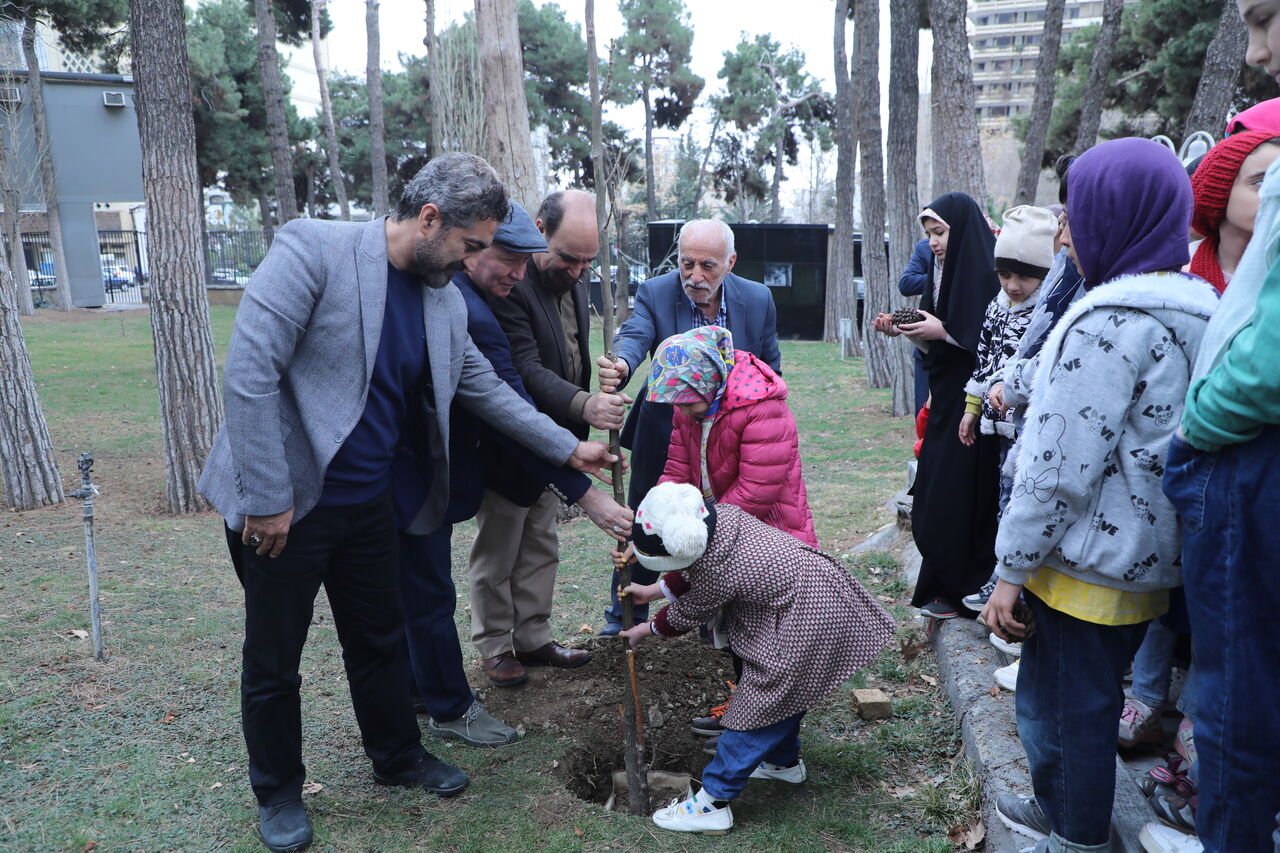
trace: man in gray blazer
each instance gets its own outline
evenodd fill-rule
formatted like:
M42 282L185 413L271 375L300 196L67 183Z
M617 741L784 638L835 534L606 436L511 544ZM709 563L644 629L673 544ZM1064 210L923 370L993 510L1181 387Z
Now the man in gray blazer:
M450 408L455 400L547 461L595 473L612 459L603 444L582 442L531 407L498 377L467 336L464 299L449 283L463 259L487 247L507 209L506 193L490 165L473 155L447 154L429 162L410 183L393 216L364 224L295 220L283 227L246 289L227 356L225 382L226 415L198 487L224 517L233 564L244 588L246 613L241 690L242 720L263 841L272 851L299 850L311 841L311 825L300 800L305 771L301 758L300 659L318 589L326 587L363 743L378 783L421 788L449 797L466 788L468 776L424 751L411 705L397 569L397 529L390 489L390 471L395 448L411 445L435 464L419 466L432 480L409 531L429 533L440 526L447 503Z

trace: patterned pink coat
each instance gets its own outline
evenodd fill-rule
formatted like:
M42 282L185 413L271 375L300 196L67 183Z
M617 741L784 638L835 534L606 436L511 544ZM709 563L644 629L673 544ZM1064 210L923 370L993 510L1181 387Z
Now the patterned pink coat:
M735 351L735 362L708 440L708 467L712 491L718 501L738 506L765 523L785 531L814 547L818 546L803 477L795 420L786 402L788 391L785 381L765 363L746 351ZM701 422L676 409L673 416L673 429L666 466L659 482L689 483L701 489Z
M658 634L673 636L693 630L710 619L723 606L733 651L743 660L743 672L722 722L728 729L743 730L762 728L809 709L873 659L886 644L894 631L894 621L838 561L731 505L718 504L716 529L705 554L684 571L667 573L662 580L676 600L658 612L653 621Z

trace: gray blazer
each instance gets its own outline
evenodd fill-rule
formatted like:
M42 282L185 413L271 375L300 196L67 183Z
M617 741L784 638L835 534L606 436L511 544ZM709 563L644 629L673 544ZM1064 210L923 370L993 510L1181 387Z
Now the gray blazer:
M278 231L270 250L251 278L238 311L224 371L226 416L200 478L199 489L235 530L242 529L245 515L271 515L293 507L295 523L314 507L320 496L327 467L363 413L382 327L387 285L387 253L383 218L365 224L294 219ZM563 465L577 447L577 438L531 407L499 377L468 337L465 302L453 284L424 292L424 318L434 405L425 407L436 420L430 443L435 472L429 496L409 528L410 533L430 533L440 525L448 499L448 454L451 404L455 398L471 412L553 464Z

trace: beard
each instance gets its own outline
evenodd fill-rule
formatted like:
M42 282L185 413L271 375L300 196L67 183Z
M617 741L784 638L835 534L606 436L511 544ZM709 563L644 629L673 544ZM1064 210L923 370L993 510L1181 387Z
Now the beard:
M542 282L545 287L553 293L559 295L567 292L573 288L580 279L570 277L566 269L553 270L555 271L550 270L542 274Z
M463 269L462 261L449 261L442 247L444 236L443 232L430 239L418 239L414 245L414 271L418 278L429 288L440 289L447 286L455 273Z
M681 276L681 284L688 296L698 305L705 305L709 303L716 297L718 290L718 285L713 287L705 283L698 285L692 284L691 279Z

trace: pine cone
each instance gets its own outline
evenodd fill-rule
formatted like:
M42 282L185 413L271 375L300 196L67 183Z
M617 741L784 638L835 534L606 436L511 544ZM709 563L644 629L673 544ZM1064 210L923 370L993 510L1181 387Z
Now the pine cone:
M925 319L924 315L914 308L908 307L903 307L893 312L892 317L894 325L900 327L904 325L920 322Z

